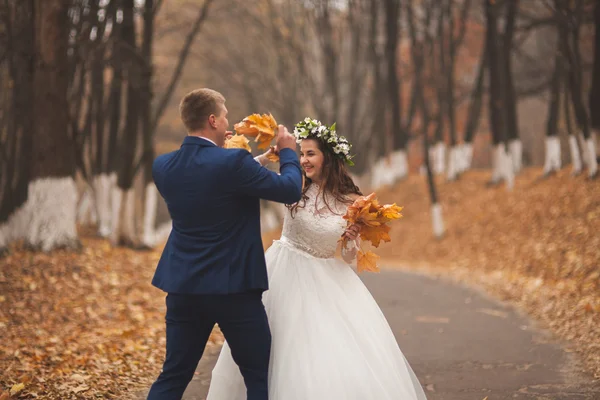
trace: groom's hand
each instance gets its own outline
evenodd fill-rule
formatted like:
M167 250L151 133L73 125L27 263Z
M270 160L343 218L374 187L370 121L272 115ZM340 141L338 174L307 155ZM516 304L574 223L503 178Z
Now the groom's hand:
M296 141L295 136L288 132L287 128L283 125L279 125L278 130L276 141L276 146L279 151L284 148L288 148L295 151L296 149Z

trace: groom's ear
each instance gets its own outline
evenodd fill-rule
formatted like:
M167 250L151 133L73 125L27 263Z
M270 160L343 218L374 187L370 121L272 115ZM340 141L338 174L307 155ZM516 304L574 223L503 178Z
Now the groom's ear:
M214 114L210 114L208 118L208 122L209 124L212 128L216 128L216 116Z

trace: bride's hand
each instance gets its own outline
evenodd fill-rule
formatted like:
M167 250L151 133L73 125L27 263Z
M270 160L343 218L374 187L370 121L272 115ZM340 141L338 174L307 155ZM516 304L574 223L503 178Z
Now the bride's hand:
M347 239L352 241L356 239L359 235L360 234L361 226L357 224L353 224L346 228L344 232L343 237L347 238Z
M279 155L279 152L277 146L270 146L270 148L261 156L265 156L266 157L267 155L272 154Z
M271 161L268 156L269 154L273 154L278 155L279 153L277 146L271 146L266 152L260 155L255 158L262 166L264 166L268 165Z

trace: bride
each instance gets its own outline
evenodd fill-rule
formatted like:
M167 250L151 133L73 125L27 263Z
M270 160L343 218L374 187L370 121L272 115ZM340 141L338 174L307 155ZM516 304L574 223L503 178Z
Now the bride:
M354 225L346 229L346 221L342 218L347 208L361 193L350 177L344 164L351 164L349 152L351 146L345 138L336 134L334 126L328 127L317 121L307 118L296 125L294 133L300 145L301 164L306 176L302 199L298 203L288 206L289 210L285 217L282 236L265 252L270 288L262 297L272 331L272 341L269 374L269 399L274 400L419 400L427 399L417 378L403 355L383 314L368 290L350 267L356 256L358 227ZM246 390L240 371L232 358L229 346L225 343L213 372L207 400L246 400ZM338 241L343 234L353 244L340 250L344 261L334 258Z

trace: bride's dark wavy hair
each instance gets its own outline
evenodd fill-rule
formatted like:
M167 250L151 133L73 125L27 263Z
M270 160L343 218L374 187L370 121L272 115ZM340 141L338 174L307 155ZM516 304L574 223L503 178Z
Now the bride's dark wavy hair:
M346 204L351 204L353 201L349 195L355 194L361 196L363 195L358 186L356 186L350 176L345 163L342 159L336 156L331 147L326 144L324 140L316 137L309 137L302 140L313 140L317 142L319 150L323 153L324 158L321 171L322 181L318 194L324 194L323 199L330 212L334 212L328 202L328 197L332 197L337 201ZM300 201L285 206L290 210L292 218L296 214L297 210L306 206L306 202L309 198L306 193L313 183L303 172L304 184Z

